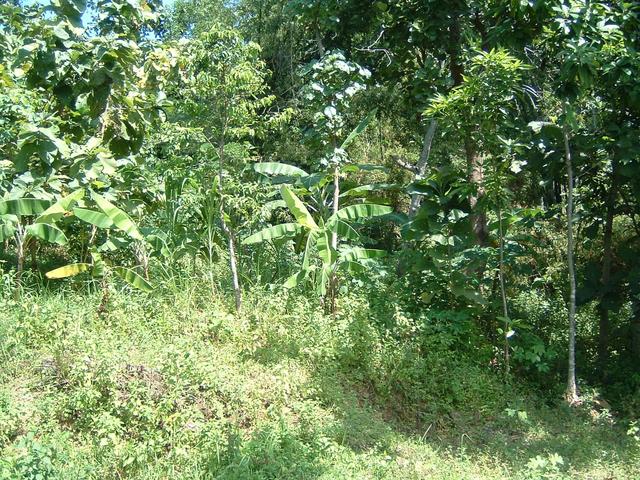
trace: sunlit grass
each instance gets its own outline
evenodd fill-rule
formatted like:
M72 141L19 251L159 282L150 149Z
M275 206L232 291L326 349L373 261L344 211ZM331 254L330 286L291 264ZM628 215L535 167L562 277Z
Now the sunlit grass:
M638 448L619 425L594 421L586 412L544 407L536 398L521 398L517 388L504 386L500 377L466 360L433 365L420 377L410 362L387 362L400 345L360 321L377 313L366 309L366 303L352 297L352 310L344 309L336 318L322 315L318 304L296 295L248 294L243 315L231 315L226 298L212 298L206 285L193 281L171 290L160 288L151 297L113 290L107 316L96 316L101 294L66 291L26 296L22 302L3 301L0 379L0 446L4 479L30 468L40 469L47 478L115 478L332 479L337 478L370 479L637 478L640 473ZM465 375L459 402L438 396ZM428 404L415 401L423 394L430 399Z

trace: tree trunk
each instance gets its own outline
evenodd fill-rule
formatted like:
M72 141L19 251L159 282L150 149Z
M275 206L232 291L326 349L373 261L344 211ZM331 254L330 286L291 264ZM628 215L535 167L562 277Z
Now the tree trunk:
M484 195L485 191L482 185L484 177L483 164L483 158L478 152L476 142L472 135L472 131L465 132L464 145L469 175L469 182L477 187L476 194L469 198L472 211L476 209L479 202ZM458 86L462 84L463 80L464 69L460 61L460 54L459 50L461 43L460 15L458 12L454 17L449 28L449 42L448 51L450 64L449 67L454 86ZM488 234L487 218L485 212L474 212L470 217L477 244L483 246L487 244Z
M28 246L31 259L31 269L35 272L37 272L38 268L37 258L38 244L36 240L32 237L30 242Z
M611 287L610 283L612 259L612 248L613 222L615 215L615 205L618 185L617 170L617 162L614 160L612 164L612 183L606 201L606 215L604 228L602 268L601 277L601 288L598 307L599 319L598 352L598 364L602 380L606 379L606 371L608 364L608 357L610 325L609 318L609 309L606 303L606 298Z
M325 49L321 33L318 25L316 23L315 30L315 37L318 50L318 51L320 58L324 57L325 53Z
M237 262L234 235L231 229L225 219L225 208L223 182L223 169L226 128L225 126L219 145L219 170L218 174L219 190L220 194L219 209L221 224L223 231L228 239L228 244L230 267L234 292L236 313L240 311L242 302L241 295L241 291L237 266Z
M237 259L235 245L235 236L224 220L222 220L223 229L228 237L228 245L230 260L230 266L234 291L236 312L240 311L242 302L238 271L237 266Z
M635 367L636 371L640 372L640 299L638 296L634 296L632 300L631 333L631 345L632 363Z
M505 371L505 375L508 377L510 373L510 355L509 338L508 334L510 324L504 276L504 238L501 208L498 208L499 236L499 277L503 309L504 327L504 349Z
M416 163L414 181L418 181L423 179L425 175L431 150L433 139L435 135L437 124L436 120L431 120L424 137L422 150L417 165ZM414 192L411 197L410 207L408 213L409 218L413 218L420 207L422 196Z
M576 321L575 317L576 303L576 285L574 263L573 213L573 171L571 153L569 143L569 134L566 124L563 128L566 167L568 180L567 191L567 261L568 265L570 293L569 297L568 316L569 323L568 360L568 378L566 396L567 400L571 405L579 401L576 377L576 363L575 354L576 332Z
M483 246L487 245L488 235L488 226L486 212L480 211L479 203L486 193L483 184L484 179L483 158L477 151L475 142L469 133L465 141L465 149L469 174L469 182L476 187L476 192L469 197L470 205L472 212L471 219L473 231L478 245Z
M328 290L330 306L330 312L335 315L336 312L336 300L338 289L338 281L337 272L333 268L329 281L329 290ZM333 182L334 186L332 210L333 216L339 211L339 197L340 193L339 178L340 173L339 166L336 165L334 172L334 178ZM331 248L337 251L338 243L338 236L336 232L332 232L331 244Z
M339 198L340 192L339 179L340 171L338 166L336 166L334 172L333 186L334 186L333 198L332 211L333 216L338 212L339 208ZM337 249L338 243L338 237L336 232L333 232L331 245L334 250Z
M22 290L22 280L24 268L24 263L26 252L26 231L24 226L20 223L17 228L17 231L15 235L16 245L16 254L17 258L16 279L14 295L15 300L19 300Z
M417 181L423 179L426 173L429 161L431 149L437 126L437 121L432 119L429 124L424 136L422 150L418 162L414 165L399 157L392 157L399 166L413 174L413 181ZM414 192L411 196L411 198L408 214L409 219L414 218L421 205L422 196ZM396 274L401 278L406 272L406 263L401 258L396 267ZM408 249L408 242L404 241L402 245L403 252Z
M17 301L21 297L22 284L22 279L24 268L24 259L25 257L24 246L22 242L19 242L17 248L17 258L16 281L14 297Z

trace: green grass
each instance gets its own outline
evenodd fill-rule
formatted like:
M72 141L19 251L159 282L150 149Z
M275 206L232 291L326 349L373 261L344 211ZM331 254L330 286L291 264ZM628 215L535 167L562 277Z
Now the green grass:
M580 409L547 405L538 397L524 396L517 384L504 385L499 374L431 338L420 339L376 326L400 321L386 310L374 309L362 298L351 294L343 299L338 317L323 316L319 305L298 295L255 291L247 296L242 316L231 315L224 295L212 295L206 282L190 282L171 288L160 288L151 297L113 290L106 317L97 315L101 295L64 291L25 295L18 304L5 296L0 307L0 478L67 479L494 479L640 479L640 446L626 432L624 421Z

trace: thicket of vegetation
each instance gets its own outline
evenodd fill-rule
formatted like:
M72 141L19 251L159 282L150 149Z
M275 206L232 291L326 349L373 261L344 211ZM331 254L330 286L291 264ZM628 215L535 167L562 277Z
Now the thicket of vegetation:
M519 1L351 0L177 0L165 9L157 0L4 0L0 8L0 479L119 478L331 479L335 478L640 479L640 6L637 2L572 0Z

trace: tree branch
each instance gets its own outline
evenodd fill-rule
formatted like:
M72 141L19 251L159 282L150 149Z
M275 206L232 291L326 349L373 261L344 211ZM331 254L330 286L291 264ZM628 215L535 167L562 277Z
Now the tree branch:
M413 173L417 173L417 167L411 164L403 158L397 155L393 155L392 158L395 163L402 168L409 171Z

